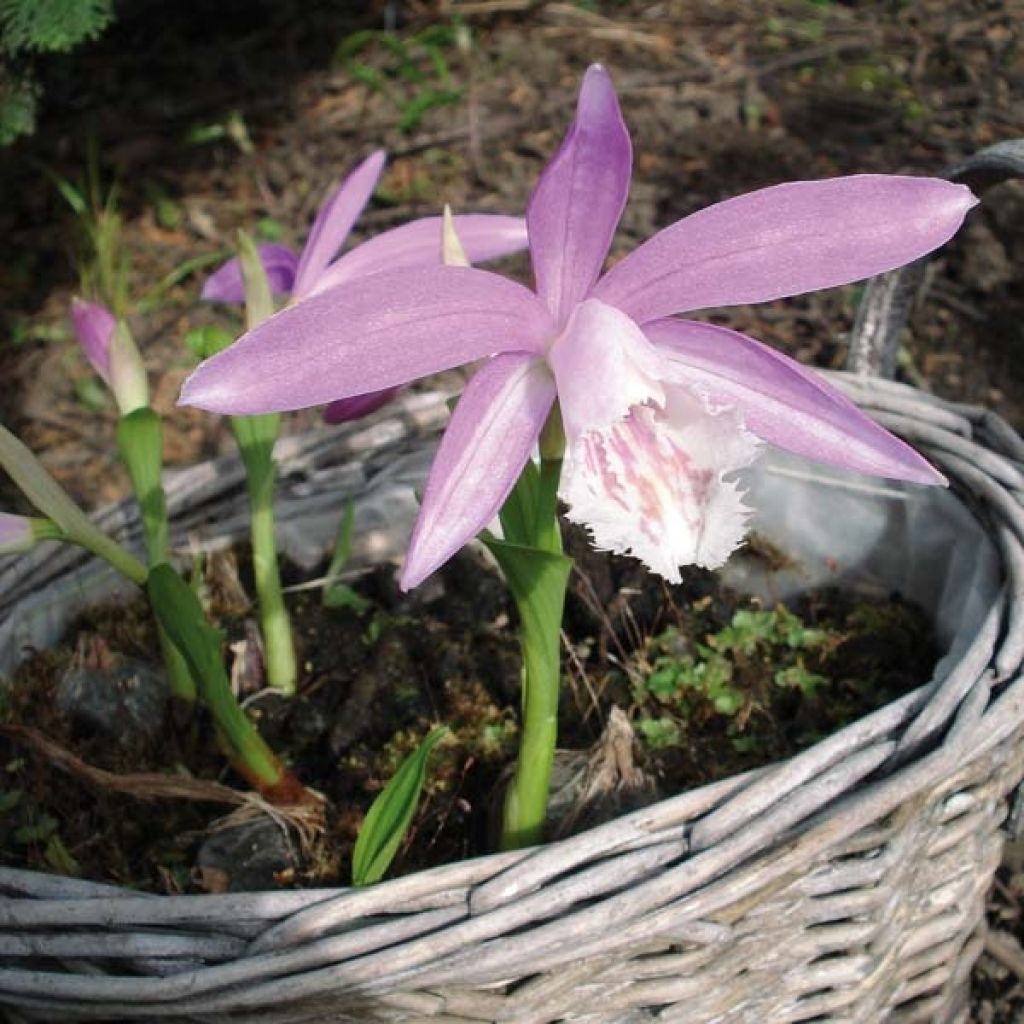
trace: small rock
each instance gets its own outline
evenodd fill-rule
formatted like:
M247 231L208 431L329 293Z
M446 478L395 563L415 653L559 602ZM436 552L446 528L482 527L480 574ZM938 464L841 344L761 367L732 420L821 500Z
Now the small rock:
M270 818L262 817L250 821L225 827L212 832L203 842L197 854L195 878L199 886L212 886L208 891L229 892L256 891L276 887L280 878L289 876L296 866L295 854L282 827Z
M57 688L57 703L60 709L80 726L112 737L123 747L129 748L155 737L162 728L169 698L169 689L163 669L137 659L111 654L98 637L92 637L87 646L81 646L75 662L64 674Z
M328 724L325 714L314 702L300 696L292 698L291 714L288 721L289 731L296 749L302 749L318 742L328 729Z

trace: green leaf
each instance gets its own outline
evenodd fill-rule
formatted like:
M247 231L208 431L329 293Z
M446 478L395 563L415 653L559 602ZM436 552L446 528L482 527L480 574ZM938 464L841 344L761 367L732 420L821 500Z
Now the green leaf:
M338 45L333 56L333 61L336 65L342 63L352 57L366 47L373 39L376 34L375 30L361 30L349 33Z
M233 334L221 327L214 325L206 325L189 331L185 334L185 343L197 358L204 360L209 358L226 348L236 340Z
M354 886L371 885L382 877L390 865L412 821L424 782L429 755L450 730L442 726L431 731L412 754L403 762L387 785L374 801L359 832L353 853L352 876Z
M351 555L354 524L354 504L350 499L346 505L339 524L332 557L325 576L332 580L341 574ZM324 587L322 594L322 605L327 608L349 608L361 615L372 606L372 602L358 594L349 586L340 582L328 582Z
M0 0L0 25L3 47L10 53L25 51L38 53L47 51L66 52L76 45L98 37L114 17L113 0Z
M267 747L233 695L221 654L222 634L208 624L198 597L189 585L165 562L153 567L148 574L146 585L151 605L160 624L187 662L204 701L211 711L223 736L252 777L271 787L281 780L282 769L273 752Z
M76 400L87 410L91 412L101 412L110 406L109 391L99 383L95 377L75 379L74 388Z
M40 88L37 82L26 74L16 77L8 71L7 76L0 76L0 146L10 145L19 137L34 133L36 125L37 102L40 92Z
M31 451L7 429L0 424L0 465L35 508L59 527L69 539L105 559L135 583L142 585L146 578L146 569L139 561L96 528L85 514L50 475Z
M139 312L151 311L160 305L166 293L193 274L225 259L227 254L222 251L200 255L184 260L164 276L138 303Z
M499 516L505 541L518 546L543 549L561 555L561 537L556 513L556 496L560 475L560 462L544 460L539 466L530 459L525 465L519 479L499 512Z
M238 444L249 475L252 476L270 472L273 467L273 448L279 433L281 416L277 413L230 417L230 426Z
M644 687L651 695L663 699L670 699L677 691L682 666L670 664L653 671L645 682Z
M342 572L351 555L354 526L354 503L350 498L346 503L336 533L333 553L326 574L328 578L336 577ZM324 588L324 603L326 604L331 585Z
M331 609L348 608L358 614L362 614L372 607L372 602L358 593L346 584L337 583L327 585L324 590L322 601L323 607Z
M54 870L66 876L78 876L81 872L80 865L67 849L59 835L55 833L48 840L43 856L48 865Z
M681 734L677 723L668 717L638 719L635 723L637 729L651 749L661 749L678 746L681 740Z
M382 76L374 69L367 65L353 61L348 65L348 69L353 78L365 84L374 91L381 92L386 90L386 84Z
M573 565L572 559L564 555L536 548L517 545L499 540L484 533L481 538L498 562L514 598L521 621L521 636L527 672L557 673L560 662L560 632L546 627L549 622L561 623L566 585ZM534 668L529 664L534 661L543 663Z
M458 104L463 97L460 91L442 91L430 91L421 93L402 108L401 115L396 126L400 132L410 131L417 127L425 114L433 108Z
M828 682L827 678L819 674L809 671L804 665L799 664L778 670L773 677L776 685L785 688L793 688L798 689L808 696L812 695L820 686Z
M277 220L269 216L265 216L258 221L256 228L256 233L259 238L266 242L280 242L284 235L284 226Z
M512 544L530 546L534 536L534 520L539 490L540 474L536 463L529 459L525 465L519 479L500 510L499 516L505 540Z
M13 836L14 841L20 845L29 845L47 840L56 832L59 824L57 819L47 814L41 814L36 820L21 826L14 831Z
M51 180L65 201L77 216L85 218L89 215L89 206L88 201L79 188L67 179L48 168L44 168L44 172Z

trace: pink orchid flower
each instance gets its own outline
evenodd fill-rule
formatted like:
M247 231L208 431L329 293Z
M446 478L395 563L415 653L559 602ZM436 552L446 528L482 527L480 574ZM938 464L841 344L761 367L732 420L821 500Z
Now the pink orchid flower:
M610 78L601 66L591 66L584 78L574 123L531 196L526 220L537 292L495 274L474 268L440 267L396 270L365 279L360 288L315 295L276 316L197 369L183 389L182 402L236 414L292 409L395 384L489 356L462 394L434 461L403 570L402 586L414 587L489 523L514 486L557 399L568 441L561 490L570 518L588 526L597 545L636 556L672 581L683 564L718 566L742 539L748 514L733 472L751 462L761 441L848 470L935 485L944 479L911 448L866 417L833 387L787 357L740 333L672 315L702 308L761 302L864 279L920 257L949 240L976 201L967 188L928 178L868 175L777 185L713 205L662 230L600 276L627 195L632 163L631 143Z
M377 150L357 166L320 208L301 255L284 245L267 243L257 247L274 296L289 296L296 301L373 273L441 262L442 217L421 218L381 233L335 259L372 195L384 168L386 153ZM525 249L527 242L526 224L522 218L484 214L456 216L456 227L471 262L485 261ZM332 424L361 418L390 401L401 387L394 387L329 402L324 419ZM236 258L225 263L206 281L201 295L203 299L228 303L243 303L245 299L241 268Z

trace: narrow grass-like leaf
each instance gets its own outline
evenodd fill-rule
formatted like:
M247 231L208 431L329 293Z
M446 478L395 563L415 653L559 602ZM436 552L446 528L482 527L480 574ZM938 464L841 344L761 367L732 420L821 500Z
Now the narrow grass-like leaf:
M50 475L31 451L7 429L0 425L0 465L34 507L59 527L67 538L103 558L139 586L144 585L146 578L146 567L98 529Z
M221 655L222 634L209 625L195 591L166 563L152 567L147 582L150 602L161 626L187 661L202 697L217 723L222 736L231 749L232 761L238 769L263 790L272 790L281 784L284 773L281 763L265 743L234 697Z
M424 782L429 754L448 733L447 727L440 726L430 732L411 755L405 760L373 803L360 830L353 853L352 879L355 886L371 885L383 876L396 854L412 820Z
M322 594L322 603L325 608L349 607L358 614L364 613L371 606L371 602L357 593L349 586L340 582L333 582L341 574L351 555L354 529L354 504L350 499L346 504L338 527L332 556L326 575L328 581L324 586Z

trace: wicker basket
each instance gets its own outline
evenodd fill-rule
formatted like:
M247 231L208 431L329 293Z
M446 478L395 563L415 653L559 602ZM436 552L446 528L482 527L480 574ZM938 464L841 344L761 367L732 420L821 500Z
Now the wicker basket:
M802 1021L944 1023L966 1021L969 975L983 942L985 896L1000 859L1009 800L1024 773L1024 444L1003 421L985 410L952 405L885 381L837 374L854 399L939 464L995 549L1001 577L967 636L930 682L786 762L675 797L544 848L506 853L426 871L365 889L157 897L56 877L0 868L0 1002L15 1020L167 1020L197 1022L401 1021L460 1022L744 1022L766 1024Z

